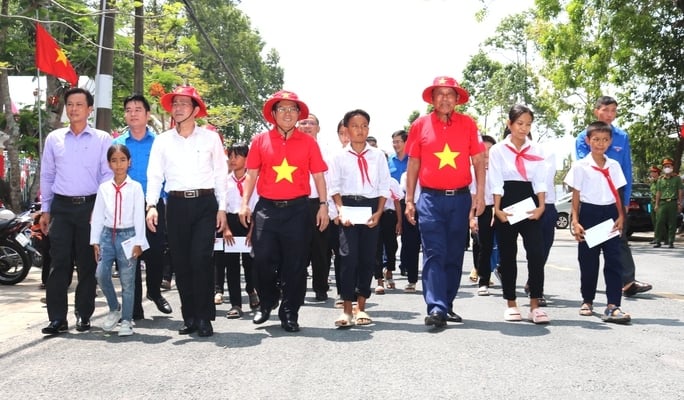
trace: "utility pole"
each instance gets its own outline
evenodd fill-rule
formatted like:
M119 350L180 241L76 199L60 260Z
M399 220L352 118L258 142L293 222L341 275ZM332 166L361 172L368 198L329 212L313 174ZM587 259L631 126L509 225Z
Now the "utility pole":
M95 101L96 115L95 120L97 128L111 133L112 117L113 58L114 34L114 20L115 14L112 12L115 6L115 0L101 0L101 7L102 16L100 22L100 30L97 73L95 79Z
M135 21L134 25L135 29L134 36L134 49L135 53L134 58L134 93L143 94L143 76L144 72L143 67L143 57L141 48L142 46L144 34L144 10L142 2L137 2L135 9Z

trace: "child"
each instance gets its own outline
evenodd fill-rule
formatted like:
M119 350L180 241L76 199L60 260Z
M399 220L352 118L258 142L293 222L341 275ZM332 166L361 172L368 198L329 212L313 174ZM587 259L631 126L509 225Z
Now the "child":
M376 249L379 233L379 224L386 198L390 197L389 188L390 175L384 152L367 144L370 117L367 112L357 109L346 113L343 122L351 141L342 152L337 154L331 164L331 178L329 191L339 212L334 222L340 226L339 238L341 265L340 276L341 296L343 302L343 313L335 322L335 326L348 327L352 325L352 302L357 300L358 308L355 320L356 325L367 325L373 322L365 310L366 301L371 295L370 286L374 270ZM371 208L371 214L366 224L353 225L346 214L343 206L357 208Z
M233 253L215 252L215 304L222 304L224 283L227 279L231 308L225 316L230 319L237 319L243 316L242 305L240 271L241 259L245 278L246 287L245 289L249 297L250 306L253 310L259 306L259 299L254 287L252 265L252 258L249 253ZM235 244L234 236L243 237L248 236L248 230L239 221L238 212L240 208L243 191L242 185L245 178L245 163L249 148L246 143L235 143L228 150L228 156L229 168L232 172L228 175L227 200L226 210L228 227L223 233L224 242L226 247ZM254 191L249 201L249 207L253 210L259 196Z
M404 197L404 193L400 186L399 182L393 178L390 178L390 198L386 199L384 209L380 221L380 230L376 256L376 263L374 275L378 282L374 292L380 295L385 293L385 283L387 289L396 289L393 274L396 264L396 253L398 249L397 236L401 234L402 223L401 206L400 202ZM383 267L385 270L383 275Z
M620 260L620 237L616 236L590 249L583 239L586 230L608 219L614 219L613 231L621 231L624 219L624 210L617 189L626 185L626 179L618 162L605 156L606 150L610 147L612 132L610 125L604 122L596 121L589 125L585 139L591 151L586 157L576 162L569 171L564 182L572 188L572 226L575 237L578 242L578 254L581 276L581 290L583 301L579 313L583 316L593 316L593 302L595 297L600 263L599 257L602 250L605 258L604 275L608 303L603 316L603 321L624 324L629 323L631 319L630 315L621 311L622 267Z
M122 144L114 144L108 149L107 158L114 175L113 179L104 182L99 186L92 215L90 243L93 247L95 258L98 262L96 273L96 278L106 298L110 310L103 323L103 330L111 331L121 318L121 325L118 336L129 336L133 334L132 324L135 277L135 261L147 246L145 227L145 202L142 187L138 182L132 180L127 174L131 161L129 148ZM116 260L119 270L119 277L122 289L123 309L119 304L112 280L112 264ZM129 258L125 253L122 242L132 238L132 251Z

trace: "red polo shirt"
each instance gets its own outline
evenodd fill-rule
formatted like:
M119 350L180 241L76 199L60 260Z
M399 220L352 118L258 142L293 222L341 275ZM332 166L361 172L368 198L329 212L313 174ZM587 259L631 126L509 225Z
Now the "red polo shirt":
M258 195L267 199L276 200L287 200L310 195L311 190L309 182L310 173L326 172L327 166L323 160L320 149L316 141L310 136L295 129L287 141L275 128L254 137L246 161L246 168L260 170L256 186Z
M464 187L469 185L472 179L470 171L470 156L481 153L485 149L483 145L475 123L469 116L452 112L449 122L445 123L439 120L434 112L416 119L410 129L406 146L408 156L420 159L419 182L422 187L437 189L455 189Z

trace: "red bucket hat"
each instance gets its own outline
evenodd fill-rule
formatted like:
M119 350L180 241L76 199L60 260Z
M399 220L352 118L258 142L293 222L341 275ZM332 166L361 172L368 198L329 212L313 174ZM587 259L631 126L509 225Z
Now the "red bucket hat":
M445 76L440 76L433 79L433 84L425 89L422 96L423 100L428 103L432 104L432 92L435 88L440 87L446 87L455 89L459 96L457 104L464 104L469 100L469 95L467 91L461 87L455 79L451 77Z
M165 94L161 99L160 102L163 108L169 113L171 113L171 109L173 98L177 95L188 96L195 100L198 104L200 109L196 117L200 118L208 115L206 106L196 89L192 86L182 85L183 86L178 86L170 93Z
M276 123L274 119L272 114L273 106L280 101L285 100L292 101L296 103L300 111L299 115L298 120L306 119L309 115L309 110L307 105L303 101L299 100L298 96L294 92L283 90L281 90L272 95L265 103L262 110L262 113L264 117L269 123L274 124Z

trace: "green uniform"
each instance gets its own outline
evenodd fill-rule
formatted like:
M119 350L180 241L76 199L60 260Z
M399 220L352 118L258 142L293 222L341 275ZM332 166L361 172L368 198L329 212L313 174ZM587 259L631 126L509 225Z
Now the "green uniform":
M656 241L670 244L674 243L674 239L676 231L676 225L678 214L678 209L679 193L682 188L682 182L680 176L674 175L669 177L663 176L656 181L656 189L660 194L656 219Z
M656 186L659 177L658 177L651 182L650 187L651 197L650 210L649 210L654 231L654 240L657 240L657 236L655 236L656 219L655 202L657 189Z

